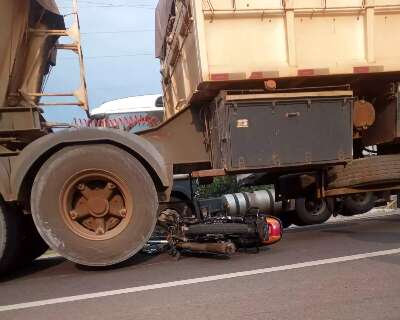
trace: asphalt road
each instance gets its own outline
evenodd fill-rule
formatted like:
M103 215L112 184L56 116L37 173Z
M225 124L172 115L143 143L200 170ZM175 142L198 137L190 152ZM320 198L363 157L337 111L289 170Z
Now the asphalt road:
M37 260L32 267L0 280L0 320L17 319L114 319L192 319L338 319L400 319L400 213L385 217L364 219L289 230L281 243L263 250L258 254L240 252L228 259L205 256L186 256L177 262L164 254L154 256L140 255L121 266L107 270L94 270L83 268L59 258Z

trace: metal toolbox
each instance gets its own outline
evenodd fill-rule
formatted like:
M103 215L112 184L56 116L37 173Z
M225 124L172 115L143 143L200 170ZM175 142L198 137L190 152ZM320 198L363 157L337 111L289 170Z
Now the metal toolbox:
M331 92L288 93L232 95L222 92L211 106L211 114L209 122L209 135L211 144L213 167L233 171L253 169L260 169L342 163L352 159L352 109L353 101L351 91L337 91Z

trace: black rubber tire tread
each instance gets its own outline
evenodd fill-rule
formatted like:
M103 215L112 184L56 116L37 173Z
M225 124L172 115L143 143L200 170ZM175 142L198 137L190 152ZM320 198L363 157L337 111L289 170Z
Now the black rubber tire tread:
M149 174L140 162L131 155L118 147L103 144L95 145L75 146L62 149L49 158L39 171L33 185L31 197L31 205L34 222L40 234L52 249L69 260L82 265L99 267L117 264L126 260L141 250L153 233L157 218L158 201L157 192L153 181ZM78 172L89 169L95 169L110 172L124 181L132 198L132 219L121 233L109 239L100 241L83 238L70 230L60 212L59 196L66 180Z
M295 211L290 211L288 212L284 212L276 215L276 218L280 219L282 226L284 229L288 228L297 222L297 215Z
M282 224L282 227L285 229L290 227L293 223L294 222L292 218L291 220L291 217L288 217L288 214L282 214L284 215L280 215L279 218Z
M345 166L336 166L328 171L328 189L347 187L357 187L389 184L393 183L400 182L400 154L393 155L373 156L354 160Z
M306 203L306 199L304 198L297 198L295 204L298 222L297 220L295 224L300 226L303 225L310 225L321 224L325 222L330 218L332 214L326 201L331 201L329 200L322 200L320 201L324 201L324 205L322 207L319 211L317 215L313 215L310 211L307 210L305 203Z
M19 215L13 210L2 202L0 202L0 276L6 273L14 270L18 265L18 259L20 251L21 241L21 223L22 225L21 215Z
M367 192L369 193L365 193L365 198L360 201L355 200L353 196L351 195L345 196L343 200L343 211L342 215L345 216L352 216L366 213L373 209L375 205L375 200L376 202L377 198L373 192Z
M38 232L34 223L31 215L24 215L23 218L23 230L22 239L18 261L18 264L22 266L29 264L37 258L44 254L48 250L49 246L47 244L42 238Z

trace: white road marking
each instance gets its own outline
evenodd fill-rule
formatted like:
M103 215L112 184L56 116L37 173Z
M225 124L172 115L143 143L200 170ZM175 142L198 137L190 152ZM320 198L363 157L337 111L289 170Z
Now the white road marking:
M216 281L237 278L283 271L299 269L317 266L360 260L370 258L383 256L400 254L400 248L395 249L386 250L340 257L311 261L307 262L260 269L210 276L196 278L170 282L141 286L122 289L99 292L44 300L35 301L10 305L0 306L0 312L11 311L58 304L74 302L106 297L118 295L142 292L153 290L191 285Z

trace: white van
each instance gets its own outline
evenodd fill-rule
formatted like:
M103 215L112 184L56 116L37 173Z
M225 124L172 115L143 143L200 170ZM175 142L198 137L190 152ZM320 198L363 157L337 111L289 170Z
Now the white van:
M163 122L164 114L163 100L161 95L145 95L143 96L137 96L119 99L107 102L96 108L91 111L91 116L88 125L93 126L117 128L132 132L136 132L153 127Z

